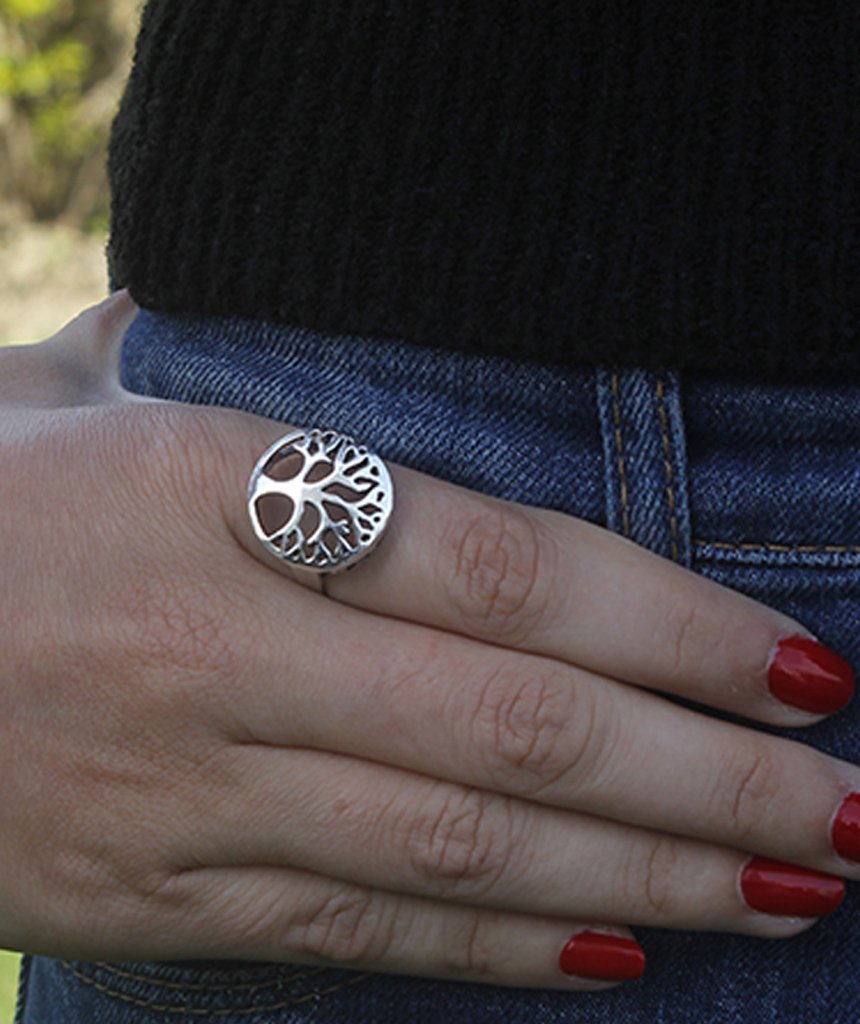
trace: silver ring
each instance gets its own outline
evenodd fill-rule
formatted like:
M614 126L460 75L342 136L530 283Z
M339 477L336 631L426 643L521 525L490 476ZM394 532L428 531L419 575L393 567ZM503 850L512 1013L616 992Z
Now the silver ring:
M258 458L248 484L247 507L254 533L266 550L279 559L295 580L323 592L325 577L354 567L379 545L393 510L393 483L384 461L363 445L335 430L294 430L276 441Z

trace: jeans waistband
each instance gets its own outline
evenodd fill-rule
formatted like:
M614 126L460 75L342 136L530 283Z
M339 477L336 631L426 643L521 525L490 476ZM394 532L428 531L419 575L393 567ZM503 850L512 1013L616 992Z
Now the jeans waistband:
M860 379L781 383L727 375L625 367L556 366L417 347L396 340L322 334L311 329L246 320L141 312L125 338L122 362L123 383L131 389L181 401L232 406L299 425L319 425L349 431L394 461L509 499L546 505L598 522L688 566L695 555L730 562L848 566L860 564L860 473L856 471L860 439ZM557 455L546 461L548 442Z

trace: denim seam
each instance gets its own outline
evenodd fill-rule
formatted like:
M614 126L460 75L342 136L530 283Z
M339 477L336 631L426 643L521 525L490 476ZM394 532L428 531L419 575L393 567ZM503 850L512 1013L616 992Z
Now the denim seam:
M628 505L628 493L623 441L621 429L621 417L619 397L618 372L613 370L611 376L611 382L613 397L613 412L615 429L614 431L616 448L618 456L620 493L622 509L622 531L624 536L629 537L631 532Z
M267 978L241 984L212 984L173 982L122 970L104 962L97 962L93 965L103 972L127 980L155 985L159 987L181 991L222 992L240 992L279 984L285 982L291 983L317 976L330 968L320 967L294 974L280 973L271 973Z
M676 504L673 486L672 452L668 426L668 421L664 399L664 381L658 374L656 381L656 388L658 400L658 411L661 427L664 463L666 478L666 491L669 513L672 559L679 563L679 546L678 523L676 511Z
M161 1013L196 1016L225 1017L232 1015L246 1015L259 1012L271 1012L314 1001L366 980L371 976L368 972L324 989L315 991L299 997L289 998L275 1003L241 1007L216 1008L172 1006L134 997L109 987L78 971L67 960L59 963L81 982L108 996L128 1004L157 1011Z

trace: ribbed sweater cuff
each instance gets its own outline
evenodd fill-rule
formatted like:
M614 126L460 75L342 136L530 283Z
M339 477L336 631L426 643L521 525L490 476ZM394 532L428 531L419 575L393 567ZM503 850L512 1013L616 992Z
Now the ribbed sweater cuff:
M563 362L661 365L761 373L860 372L858 328L860 141L860 22L854 4L622 4L482 0L466 4L337 0L322 3L252 0L151 0L145 10L135 66L112 136L110 166L113 197L111 272L143 305L160 310L242 315L425 344Z

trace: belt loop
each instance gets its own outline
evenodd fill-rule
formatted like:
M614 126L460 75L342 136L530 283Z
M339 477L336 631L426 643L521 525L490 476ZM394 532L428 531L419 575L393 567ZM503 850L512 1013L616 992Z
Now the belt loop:
M681 371L610 366L598 368L596 376L598 407L604 451L607 528L687 567L691 565L691 533L687 487L687 461L682 407L680 395Z

